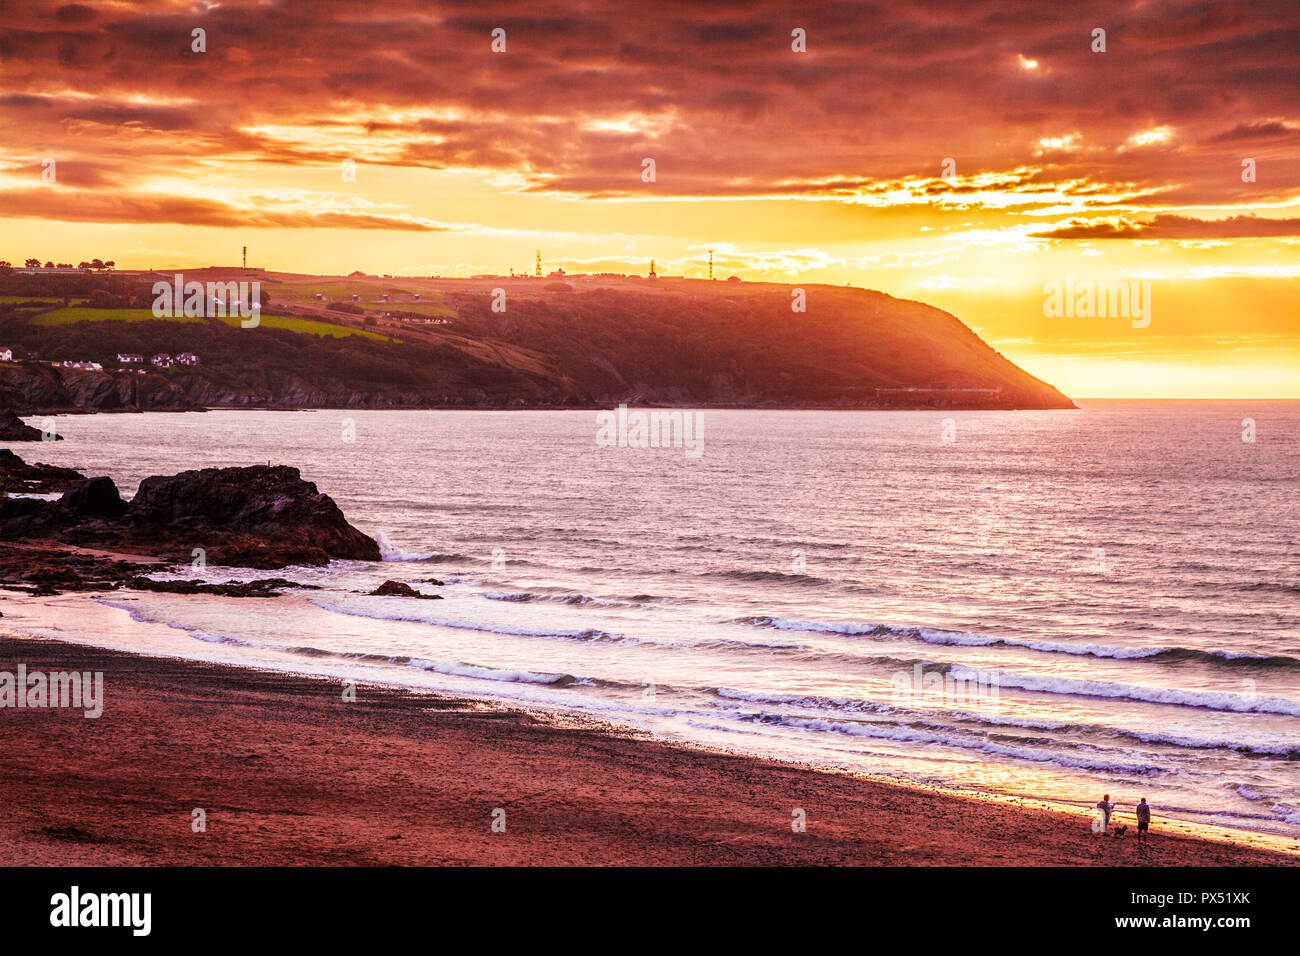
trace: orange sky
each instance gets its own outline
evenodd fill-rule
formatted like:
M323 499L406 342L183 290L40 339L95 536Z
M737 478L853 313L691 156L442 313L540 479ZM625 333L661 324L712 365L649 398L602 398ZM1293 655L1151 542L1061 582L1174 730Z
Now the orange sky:
M122 269L237 263L240 245L250 246L250 263L286 271L461 275L531 269L539 247L548 269L643 272L652 257L662 272L705 276L710 248L718 274L779 281L849 283L932 303L955 313L1010 358L1074 396L1300 396L1300 8L1290 3L1095 3L1079 16L1042 3L933 2L891 6L722 2L689 6L520 2L16 4L0 0L0 259L114 259ZM1138 328L1130 316L1045 315L1045 283L1150 283L1151 323ZM493 29L506 30L506 52L491 50ZM806 53L792 50L792 29L806 31ZM1095 28L1105 29L1105 52L1093 52ZM205 30L205 52L193 51L193 30ZM643 159L655 160L655 181L643 181Z

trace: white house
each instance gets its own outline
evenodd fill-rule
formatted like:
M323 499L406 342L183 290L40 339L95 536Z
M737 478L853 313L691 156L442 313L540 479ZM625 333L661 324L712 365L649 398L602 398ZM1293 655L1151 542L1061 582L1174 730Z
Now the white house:
M122 364L143 364L144 360L144 355L133 353L117 353L117 361Z
M13 353L11 349L6 347L0 347L0 361L9 362L13 361Z
M189 352L183 352L176 355L176 360L181 364L187 366L195 366L199 364L199 358L195 353Z
M163 368L171 367L174 363L170 353L160 353L153 356L150 363L156 367Z
M102 364L89 361L74 361L66 360L61 363L63 367L84 370L102 370Z

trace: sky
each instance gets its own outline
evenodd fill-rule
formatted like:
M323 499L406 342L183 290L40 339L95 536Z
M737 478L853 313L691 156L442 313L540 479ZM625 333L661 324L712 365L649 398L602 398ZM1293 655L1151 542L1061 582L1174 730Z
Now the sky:
M1300 3L1091 2L740 3L439 2L76 2L0 1L0 259L78 262L98 257L130 270L236 264L246 244L251 265L287 272L464 275L532 270L539 250L547 271L662 273L706 278L711 249L717 277L860 286L931 303L958 316L1010 359L1074 397L1300 397ZM1053 288L1102 301L1121 283L1132 295L1120 315L1051 306Z

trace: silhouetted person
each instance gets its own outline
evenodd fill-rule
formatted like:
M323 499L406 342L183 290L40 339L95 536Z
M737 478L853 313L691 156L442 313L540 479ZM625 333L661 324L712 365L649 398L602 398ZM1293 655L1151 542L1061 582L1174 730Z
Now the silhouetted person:
M1144 796L1140 801L1136 808L1137 826L1137 838L1140 842L1146 840L1149 836L1149 828L1151 812L1150 806L1147 802Z
M1104 794L1102 800L1098 802L1097 807L1102 812L1102 829L1101 831L1104 836L1108 831L1110 817L1115 805L1109 801L1109 794Z

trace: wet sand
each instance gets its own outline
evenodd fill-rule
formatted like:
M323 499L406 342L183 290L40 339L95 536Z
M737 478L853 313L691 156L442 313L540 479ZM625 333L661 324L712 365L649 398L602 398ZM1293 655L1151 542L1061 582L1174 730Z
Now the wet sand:
M1299 841L1258 838L1255 845L1171 834L1157 825L1149 845L1093 835L1087 811L1063 812L683 747L572 720L403 690L359 685L354 702L344 702L341 682L115 652L0 634L0 669L104 671L104 715L87 720L79 710L0 709L0 865L529 864L711 865L715 864L954 865L1297 865ZM791 829L796 809L807 815L804 833ZM205 811L206 831L194 832L195 809Z

